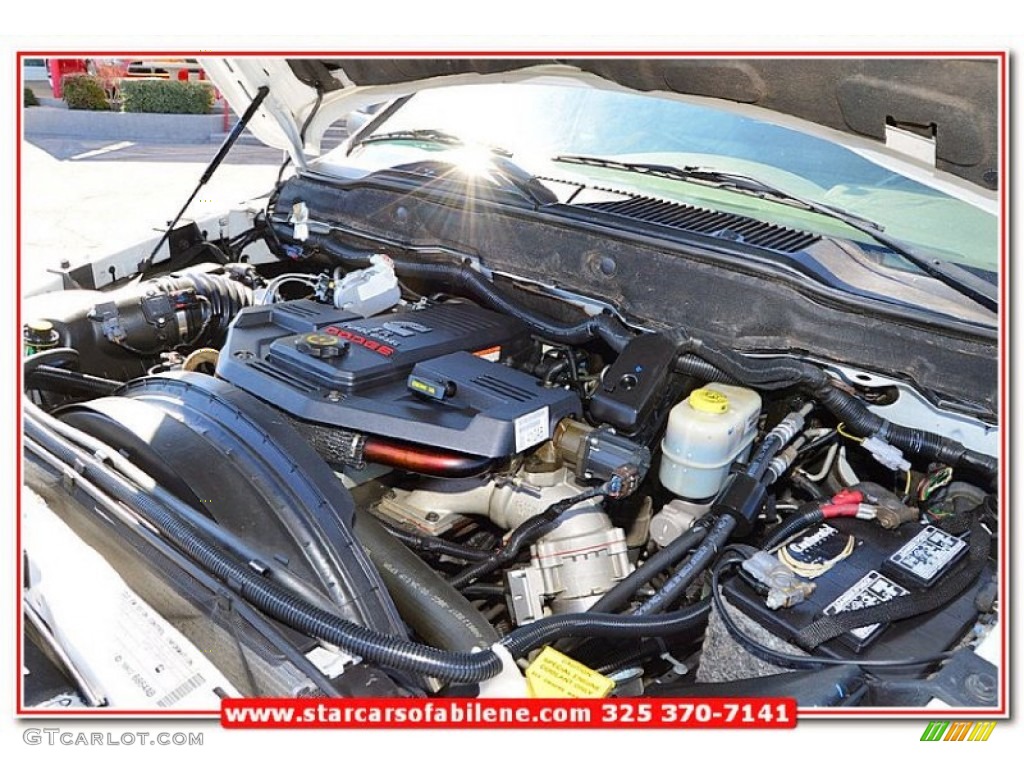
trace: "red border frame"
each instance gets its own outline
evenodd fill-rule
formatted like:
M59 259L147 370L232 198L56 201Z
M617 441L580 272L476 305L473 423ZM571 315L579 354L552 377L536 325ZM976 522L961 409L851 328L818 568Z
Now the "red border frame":
M844 718L909 717L928 718L1009 716L1009 544L1011 533L1009 514L1009 414L1009 229L1008 208L1009 168L1008 157L1009 87L1008 52L985 50L935 51L727 51L566 51L532 50L511 51L449 50L388 51L359 49L347 51L224 51L212 52L151 50L137 51L17 51L16 56L16 194L16 277L17 285L15 362L17 395L22 392L21 342L22 310L21 304L22 234L21 222L22 62L24 58L78 58L96 56L177 58L207 55L240 57L269 56L380 58L549 58L553 57L592 58L993 58L999 61L1000 243L1000 310L999 315L1000 513L1001 519L999 593L1004 612L1000 619L1001 655L998 709L969 709L877 708L799 711L799 717ZM18 607L15 625L16 715L23 718L130 717L170 719L197 717L219 718L219 711L195 710L63 710L56 714L22 707L22 621L21 601L22 569L21 544L22 433L20 397L16 396L17 451L16 520L16 603Z

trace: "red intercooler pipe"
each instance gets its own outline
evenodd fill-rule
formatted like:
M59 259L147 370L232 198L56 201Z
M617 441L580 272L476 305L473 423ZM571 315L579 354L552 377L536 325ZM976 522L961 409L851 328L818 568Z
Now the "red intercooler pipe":
M492 468L497 460L491 458L468 455L425 446L416 445L374 436L368 436L363 447L363 457L367 462L378 463L428 475L453 478L471 477L482 473Z
M324 425L295 420L291 423L311 444L317 452L331 464L358 465L364 462L377 463L422 474L450 478L463 478L481 474L493 468L501 460L493 458L470 455L435 447L415 444L375 435L367 435Z

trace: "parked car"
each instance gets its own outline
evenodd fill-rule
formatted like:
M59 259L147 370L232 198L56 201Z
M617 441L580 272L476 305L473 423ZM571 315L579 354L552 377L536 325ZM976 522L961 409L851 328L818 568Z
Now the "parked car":
M615 696L794 696L802 707L919 709L937 702L982 713L1005 705L1002 517L1000 364L1001 176L998 60L980 58L421 59L207 58L198 62L258 138L289 153L293 167L262 202L208 224L177 224L141 262L68 267L65 291L25 298L25 476L41 531L66 526L110 563L120 581L106 602L140 635L155 626L181 650L173 676L140 658L104 664L64 614L73 562L47 555L48 537L25 534L31 642L53 651L87 704L112 708L215 708L221 695L485 695L522 678L518 665L549 646L611 679ZM355 112L343 145L321 153L320 138Z

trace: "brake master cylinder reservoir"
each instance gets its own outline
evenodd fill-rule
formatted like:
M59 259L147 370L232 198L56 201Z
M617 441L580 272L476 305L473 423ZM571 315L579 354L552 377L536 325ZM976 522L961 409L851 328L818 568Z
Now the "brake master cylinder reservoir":
M761 407L761 398L754 390L741 387L714 383L692 392L687 399L672 409L663 441L659 477L663 486L681 498L697 501L710 498L718 492L727 478L731 464L748 452L755 435Z

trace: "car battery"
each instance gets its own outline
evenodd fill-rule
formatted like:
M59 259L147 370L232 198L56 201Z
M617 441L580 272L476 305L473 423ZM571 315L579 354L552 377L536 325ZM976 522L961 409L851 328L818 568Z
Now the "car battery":
M840 518L825 521L793 537L774 553L801 576L816 585L808 600L791 607L774 610L767 607L765 597L746 579L737 575L726 582L724 592L728 602L779 639L789 642L804 628L824 616L873 606L904 595L924 594L954 569L967 556L969 541L964 537L953 536L933 526L911 523L894 530L883 529L875 522L850 518ZM946 651L956 643L976 620L975 594L992 576L987 566L977 580L942 608L907 619L856 628L820 645L814 653L838 658L883 659L925 657Z

